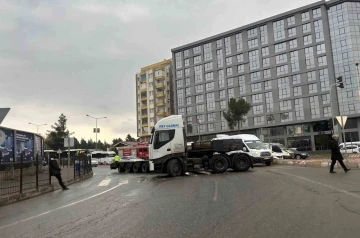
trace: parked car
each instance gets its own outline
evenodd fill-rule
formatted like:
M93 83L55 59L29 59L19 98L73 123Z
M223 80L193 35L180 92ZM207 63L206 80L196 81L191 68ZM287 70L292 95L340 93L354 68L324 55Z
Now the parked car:
M303 151L299 151L295 148L291 148L287 150L292 151L293 155L293 158L296 159L300 160L301 159L305 159L309 157L309 154Z
M97 167L98 165L98 161L96 160L91 160L91 166L93 167Z
M346 151L344 146L342 149L341 147L340 152L343 153L360 153L360 149L359 145L353 144L351 145L346 145Z

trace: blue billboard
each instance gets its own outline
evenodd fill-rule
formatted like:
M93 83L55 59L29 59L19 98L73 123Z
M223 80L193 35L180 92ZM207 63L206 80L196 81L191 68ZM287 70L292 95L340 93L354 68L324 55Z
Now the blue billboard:
M34 160L34 138L33 134L22 132L18 132L17 130L16 135L16 160L19 161L21 160L21 155L23 155L23 161L29 161Z
M14 131L9 129L4 128L0 128L0 162L9 162L14 161Z

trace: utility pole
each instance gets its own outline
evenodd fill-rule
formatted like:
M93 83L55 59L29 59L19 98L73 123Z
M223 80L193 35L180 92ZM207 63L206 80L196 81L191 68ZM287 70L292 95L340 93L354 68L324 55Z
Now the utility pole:
M96 139L95 143L96 149L97 151L98 144L97 135L98 131L97 120L104 119L108 117L94 117L87 114L86 116L91 118L95 119L96 123L95 134L96 132Z
M30 125L33 125L37 127L37 134L39 134L39 127L41 126L48 125L46 124L36 124L29 122Z

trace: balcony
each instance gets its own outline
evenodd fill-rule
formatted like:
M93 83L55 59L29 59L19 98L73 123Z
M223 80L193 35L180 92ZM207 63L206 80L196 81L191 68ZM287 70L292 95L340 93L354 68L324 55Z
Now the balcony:
M147 101L147 97L141 97L141 101Z
M142 122L141 126L143 127L147 127L148 126L148 122Z
M156 95L157 98L161 98L165 97L165 94L162 92L158 93Z
M161 107L166 105L165 104L162 100L161 102L157 102L156 106L157 104L157 107Z
M165 76L163 75L159 75L155 77L156 80L160 80L161 78L161 80L165 79Z
M145 88L141 88L140 91L141 92L146 92L147 90L146 86Z
M165 88L165 84L159 83L160 84L156 84L156 88L159 89L164 89Z
M147 109L147 105L141 105L141 109Z
M141 118L147 118L148 116L146 113L145 115L141 115Z
M157 114L159 116L164 116L165 112L166 111L158 111Z

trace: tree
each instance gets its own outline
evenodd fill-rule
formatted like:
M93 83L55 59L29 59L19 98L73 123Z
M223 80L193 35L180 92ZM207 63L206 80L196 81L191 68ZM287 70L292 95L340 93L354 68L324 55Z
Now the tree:
M62 113L59 117L58 121L51 126L52 130L50 132L48 129L48 133L45 142L49 148L53 149L54 150L62 149L64 145L64 138L68 137L70 133L69 132L66 125L67 121L66 116Z
M223 116L228 123L229 128L234 131L234 127L237 126L239 132L242 123L244 120L244 118L250 110L251 109L251 105L242 98L241 98L237 100L233 98L230 98L228 106L228 110L223 112Z
M132 142L136 141L136 139L130 136L132 135L128 134L125 141L132 141Z
M123 142L124 141L120 138L115 138L117 139L113 139L112 142L113 145L119 142Z

